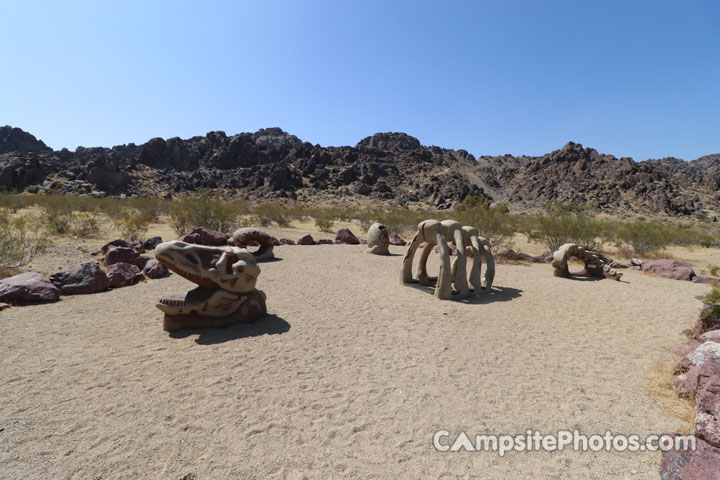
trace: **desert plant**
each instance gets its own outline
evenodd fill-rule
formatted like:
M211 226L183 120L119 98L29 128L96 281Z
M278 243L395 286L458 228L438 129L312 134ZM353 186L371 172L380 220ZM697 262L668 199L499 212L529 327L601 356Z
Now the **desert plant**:
M195 227L203 227L224 232L228 231L237 226L237 220L239 215L247 213L247 209L244 203L239 201L230 202L219 198L207 191L197 193L196 197L188 197L172 202L169 208L170 222L173 229L179 234L186 234Z
M73 212L70 216L70 222L68 232L72 235L77 237L90 235L99 231L100 229L99 215L97 211L87 211L83 212Z
M268 226L273 222L282 227L287 227L289 223L286 207L278 202L268 202L256 206L252 208L253 213L258 217L262 226Z
M555 251L562 245L566 243L574 243L587 249L595 249L599 247L599 224L589 210L582 206L567 206L557 202L548 202L544 207L544 211L533 219L535 228L527 232L528 239L541 241L550 251Z
M149 225L152 220L151 214L141 212L135 209L129 208L124 209L123 215L114 222L116 228L120 231L122 238L133 241L136 240L141 240L146 233Z
M708 272L711 276L716 277L720 274L720 266L713 264L709 264L707 267Z
M335 222L331 219L326 217L319 217L315 219L315 224L321 232L330 232Z
M620 227L619 236L620 240L629 245L634 253L639 255L643 255L663 249L673 242L673 236L670 228L666 225L658 221L651 221L639 219L626 222Z
M487 198L478 196L479 197L467 197L455 210L455 217L461 224L471 226L477 229L480 235L488 239L491 247L495 247L501 244L507 244L516 232L516 226L513 217L509 214L509 210L506 204L491 205Z
M0 274L21 268L30 263L37 254L46 248L48 244L46 228L43 221L39 217L21 216L13 219L9 210L0 208Z

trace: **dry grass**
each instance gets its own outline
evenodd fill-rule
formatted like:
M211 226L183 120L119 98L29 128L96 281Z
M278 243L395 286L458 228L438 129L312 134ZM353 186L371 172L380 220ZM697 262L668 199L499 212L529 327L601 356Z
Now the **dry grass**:
M675 378L674 372L677 361L677 357L670 352L667 352L664 358L655 363L649 370L647 376L648 385L653 397L652 407L669 418L677 419L683 422L683 427L679 433L689 434L692 430L695 416L694 402L694 398L683 398L679 397L675 388L671 385L671 381Z

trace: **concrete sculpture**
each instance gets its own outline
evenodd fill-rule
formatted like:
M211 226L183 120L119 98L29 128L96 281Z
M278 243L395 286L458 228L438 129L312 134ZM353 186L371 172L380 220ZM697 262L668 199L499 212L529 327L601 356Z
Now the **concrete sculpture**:
M368 229L368 252L377 255L389 255L389 243L390 245L389 235L386 226L379 223L375 223Z
M244 248L255 243L259 244L259 249L251 253L258 262L273 260L275 258L273 253L274 245L274 238L263 231L253 228L243 228L234 232L233 237L233 241L236 246Z
M552 265L554 269L554 276L560 277L581 276L600 278L607 278L619 281L623 274L610 267L609 262L606 258L599 254L585 249L574 244L569 243L561 246L558 250L553 253L553 258ZM575 257L584 262L584 269L575 273L570 273L568 265L568 261L571 257Z

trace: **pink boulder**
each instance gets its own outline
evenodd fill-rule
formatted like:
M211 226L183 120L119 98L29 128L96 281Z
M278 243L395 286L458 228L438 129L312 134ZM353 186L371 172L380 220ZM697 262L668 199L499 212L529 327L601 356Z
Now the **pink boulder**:
M315 242L319 245L332 245L333 243L333 241L329 239L320 239Z
M167 276L169 273L166 267L160 263L157 259L151 258L144 264L143 272L148 278L155 279L161 278Z
M335 244L347 244L356 245L361 243L356 236L352 233L350 229L346 228L340 228L337 233L335 240Z
M139 253L134 248L121 246L111 246L106 250L103 262L106 267L117 263L134 263L139 256Z
M206 228L202 227L197 227L189 234L182 236L178 239L184 242L209 246L220 246L227 245L227 242L230 237L224 233Z
M115 263L108 267L106 271L107 276L110 281L110 286L116 288L122 287L135 284L141 281L145 281L145 278L140 269L133 264L127 263Z
M660 276L664 278L689 281L696 276L695 273L690 266L682 262L675 260L659 259L661 260L646 260L642 266L642 271Z
M694 434L708 442L716 445L720 443L720 365L709 363L705 363L699 370L697 385L697 389L695 395L695 408L696 412L694 430Z
M63 295L88 294L105 290L110 287L110 282L106 274L96 263L90 262L86 262L57 272L50 276L50 279Z
M708 480L716 477L720 471L720 448L715 447L701 439L696 437L696 450L680 448L663 451L659 473L662 480ZM675 440L680 434L671 433L662 435Z
M60 296L61 292L50 280L43 275L37 272L27 272L0 280L0 301L7 303L18 303L53 300L57 300Z
M399 246L406 246L407 242L404 240L398 235L394 233L393 233L389 235L389 241L390 245Z
M677 376L670 382L672 387L674 388L679 396L685 398L692 398L695 394L697 388L699 368L694 366L684 373Z
M0 302L0 311L4 310L10 307L11 305L7 303Z
M697 277L692 278L692 282L694 283L707 284L720 283L720 279L709 277L695 276Z
M720 343L720 330L712 330L707 332L700 335L699 340L702 342L710 341L718 343Z
M279 244L282 245L296 245L296 242L290 239L285 238L281 238L280 240L279 238Z
M147 256L141 255L133 262L138 268L142 270L144 268L148 261L149 261L153 258Z
M298 245L314 245L316 244L313 238L310 234L307 234L300 238L297 242Z

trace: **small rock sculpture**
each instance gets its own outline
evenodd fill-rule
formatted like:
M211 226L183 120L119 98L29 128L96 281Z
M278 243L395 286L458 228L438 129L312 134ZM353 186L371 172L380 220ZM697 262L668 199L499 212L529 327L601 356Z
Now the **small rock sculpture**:
M379 223L375 223L368 229L368 238L367 242L368 246L368 252L377 255L389 255L389 243L390 245L389 235L386 226Z
M259 249L253 252L250 252L258 262L273 260L275 257L273 252L274 246L274 238L265 232L255 228L243 228L234 232L233 237L234 244L239 247L244 248L255 243L259 244Z
M583 276L598 278L607 278L615 280L620 280L622 273L610 267L611 262L600 254L587 250L574 244L569 243L561 246L558 250L553 253L553 258L552 265L554 269L554 276L560 277ZM575 257L584 262L584 268L581 272L571 273L568 267L568 261L571 257Z

